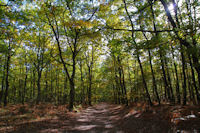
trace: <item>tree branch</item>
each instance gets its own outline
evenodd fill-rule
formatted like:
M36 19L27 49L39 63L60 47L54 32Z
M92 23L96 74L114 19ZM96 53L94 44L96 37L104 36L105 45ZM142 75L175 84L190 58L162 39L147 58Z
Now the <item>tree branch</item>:
M150 30L136 29L131 30L127 29L117 29L109 27L106 28L109 29L120 31L124 31L135 32L147 32L151 33L162 32L171 32L174 30L166 30L168 29L154 31Z
M96 8L93 13L88 20L85 21L90 21L91 20L98 9L99 8Z

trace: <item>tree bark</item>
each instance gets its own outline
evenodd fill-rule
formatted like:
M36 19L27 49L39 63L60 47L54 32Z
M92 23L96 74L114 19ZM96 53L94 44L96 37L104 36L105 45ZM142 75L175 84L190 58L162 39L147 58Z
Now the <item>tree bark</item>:
M183 83L183 105L186 105L187 97L187 95L186 86L187 88L186 83L186 79L185 66L185 57L184 56L182 44L181 45L181 54L182 62L182 66L183 80L184 80Z
M141 63L140 58L137 52L137 59L139 64L142 77L143 83L146 93L146 95L148 99L148 101L151 107L153 105L151 99L147 86L147 85L144 75L143 68Z
M180 104L181 102L180 89L179 82L179 78L178 74L177 65L175 61L175 59L174 52L172 44L171 46L172 52L171 50L172 54L172 56L174 61L173 65L174 64L175 71L176 77L176 91L177 103Z
M193 87L194 85L195 90L198 103L199 105L200 103L200 96L196 83L195 75L192 62L190 55L188 55L189 57L189 61L191 69L192 75Z
M157 84L156 83L155 76L152 64L152 59L151 52L148 48L149 60L149 61L151 69L152 77L153 85L154 93L155 91L157 101L159 104L160 106L160 100L157 89Z
M2 71L3 73L1 84L0 98L0 105L3 99L4 91L4 89L5 85L4 87L5 83L5 74L6 66L6 62L7 62L5 58L5 63Z
M5 87L4 102L4 106L7 106L7 101L9 86L9 74L10 66L11 52L11 46L9 45L11 45L9 41L8 51L7 55L6 68L6 73L5 84L6 82Z

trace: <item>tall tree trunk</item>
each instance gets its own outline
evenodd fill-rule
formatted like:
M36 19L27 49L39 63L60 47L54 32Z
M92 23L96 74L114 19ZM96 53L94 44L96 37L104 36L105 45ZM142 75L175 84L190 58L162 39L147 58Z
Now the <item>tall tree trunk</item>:
M37 97L37 103L38 105L41 100L41 85L40 87L41 76L42 74L40 70L38 70L38 74L37 85L37 92L38 90Z
M74 80L72 78L70 81L70 98L69 107L69 111L72 111L73 109L74 104L75 90Z
M149 60L149 61L151 69L152 77L153 85L154 93L155 91L157 101L159 104L160 106L160 100L157 89L157 84L156 83L155 76L152 64L152 59L151 52L148 48Z
M85 91L84 84L83 73L82 66L83 68L82 64L82 60L80 60L80 65L81 79L81 103L84 104L85 104Z
M48 99L49 93L48 80L47 78L48 74L47 76L48 72L48 67L45 72L45 101L49 100Z
M26 72L25 70L26 75L25 73L24 86L23 95L22 104L24 104L26 95L26 91L27 83L28 69L28 67L26 63L25 62L26 66ZM26 57L25 56L25 58L26 58Z
M53 75L52 70L53 68L51 63L50 68L50 80L51 78L50 85L51 95L51 99L52 99L54 95L52 94L54 93L53 88Z
M165 85L165 96L167 96L167 98L168 100L171 100L171 96L170 96L170 90L169 90L169 86L167 81L167 76L166 76L165 67L164 66L166 65L164 63L163 55L160 47L159 55L160 53L161 67L162 67L162 74L163 74L164 85ZM166 98L166 97L165 98Z
M11 50L10 41L9 43L7 56L6 69L6 76L5 81L6 85L5 83L5 88L6 90L5 89L4 100L4 106L7 106L7 101L9 86L9 76L10 64L11 54Z
M0 106L1 104L1 103L3 99L4 91L5 80L5 76L6 62L7 62L5 58L5 63L2 71L3 73L1 84L0 98Z
M193 85L195 89L197 100L199 105L200 103L200 96L196 83L195 75L192 62L190 55L188 55L189 59L190 67L191 67L192 77Z
M32 90L33 94L32 94L34 99L35 96L35 92L36 86L35 88L36 84L36 80L35 73L35 69L33 69L33 86Z
M65 104L67 99L67 87L68 79L66 75L65 74L64 87L64 91L63 100L63 104Z
M179 78L178 74L177 65L175 61L174 50L173 51L173 46L171 45L172 52L172 56L174 61L173 65L174 64L175 71L176 77L176 91L177 103L180 104L181 102L180 89L179 82Z
M181 43L181 54L182 62L182 66L183 80L184 80L183 83L183 105L186 105L187 97L186 98L187 95L186 86L187 88L186 83L186 79L185 66L185 59L183 51L183 47Z
M122 70L122 79L124 92L125 97L124 95L125 99L125 103L127 107L128 106L128 102L127 93L125 80L124 71L122 65L121 68L122 66L121 72Z
M120 69L122 69L120 65L120 61L119 56L117 57L118 63L118 68L119 80L121 92L122 96L121 101L124 105L125 103L125 94L123 85L122 80L122 70Z
M171 79L168 66L166 58L165 59L166 70L167 72L167 76L169 88L171 99L171 101L174 105L175 101L172 85L171 82Z
M148 101L151 107L153 105L151 99L147 86L146 80L145 79L142 65L140 59L138 52L137 54L137 58L140 68L143 82L146 93L146 95L148 99Z
M187 64L186 66L187 80L189 92L190 101L192 101L195 106L196 104L196 102L194 94L194 90L193 86L191 82L191 76L189 71L187 67Z
M91 107L92 103L91 105L92 102L91 101L91 94L92 96L91 92L92 80L92 72L91 67L88 68L89 70L88 69L89 73L89 80L88 93L88 103Z
M122 98L121 92L120 89L120 85L118 80L119 78L117 74L117 70L116 66L117 68L116 59L115 55L113 55L114 65L114 66L115 80L117 93L118 95L118 104L120 104L122 100L121 98Z
M32 96L33 92L33 74L31 70L30 75L30 91L29 95L30 99L33 99L33 94Z

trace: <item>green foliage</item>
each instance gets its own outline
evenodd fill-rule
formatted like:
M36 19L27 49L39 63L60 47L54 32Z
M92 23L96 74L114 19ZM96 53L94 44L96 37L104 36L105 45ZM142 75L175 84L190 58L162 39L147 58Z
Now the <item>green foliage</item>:
M187 73L191 78L192 69L190 66L188 55L199 57L200 40L198 23L200 19L198 13L200 5L197 1L188 3L192 11L189 10L185 1L180 5L178 13L178 17L179 23L175 18L176 16L170 11L177 26L172 28L162 4L158 1L154 1L151 8L150 1L130 0L125 0L125 4L120 0L113 0L106 3L100 3L96 1L71 0L57 1L53 0L43 1L37 1L27 0L25 3L19 0L15 1L9 1L7 6L2 0L0 4L5 5L0 7L0 67L0 79L2 87L2 94L5 95L6 77L8 74L9 86L9 92L8 97L9 101L15 103L25 101L25 102L36 101L38 93L39 79L40 76L41 97L41 101L46 102L65 103L70 100L70 92L71 82L74 81L75 95L75 100L77 104L88 102L88 89L91 84L92 88L92 99L94 102L110 100L114 101L114 93L126 86L128 98L142 98L144 94L144 85L143 81L145 78L151 97L154 97L152 74L151 68L154 70L155 77L160 94L163 90L163 79L162 66L164 63L164 70L169 71L167 82L171 82L173 90L177 83L175 73L174 75L175 67L177 63L178 78L182 76L182 62L181 52L186 59ZM197 69L194 76L196 80L198 70L197 67L200 61L197 61L194 68ZM151 53L151 60L149 57L149 50ZM141 71L141 66L144 71L144 75ZM180 43L184 46L181 50ZM79 106L74 109L79 111ZM138 60L138 56L141 61L141 65ZM191 62L196 63L194 58ZM5 73L7 68L9 73ZM189 46L183 43L187 42ZM151 67L149 60L152 62ZM181 78L180 83L184 80ZM9 63L9 67L5 66ZM123 96L118 97L123 98Z

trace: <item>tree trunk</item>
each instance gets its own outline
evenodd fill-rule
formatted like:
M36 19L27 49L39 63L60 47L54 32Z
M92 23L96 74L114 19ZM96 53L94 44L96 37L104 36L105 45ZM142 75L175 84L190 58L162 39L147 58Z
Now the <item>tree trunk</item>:
M5 80L5 76L6 62L7 62L5 58L5 63L2 71L3 73L1 84L0 98L0 106L1 104L1 103L3 99L4 90Z
M83 75L82 64L82 60L80 61L80 65L81 79L81 103L84 104L85 104L85 95L84 82Z
M121 98L122 98L120 89L120 85L118 79L119 79L117 75L117 67L116 69L117 65L116 67L117 63L116 65L116 59L115 55L113 55L114 65L115 78L116 88L118 96L117 99L118 97L118 104L120 104L122 100Z
M127 93L126 87L125 78L124 79L125 75L124 77L124 71L122 66L121 65L122 69L121 68L122 72L122 79L124 92L125 98L125 102L126 106L128 106L128 102Z
M6 84L5 88L6 90L5 89L4 100L4 106L7 106L7 101L9 86L9 74L10 64L11 54L11 50L10 41L9 43L7 56L6 69L6 73L5 84L6 82L5 86Z
M199 105L200 103L200 95L198 91L198 89L196 83L195 75L192 62L190 55L188 55L189 57L189 61L191 69L192 75L193 87L194 85L195 90L198 103Z
M152 77L153 85L154 93L155 91L157 101L159 104L160 106L160 100L157 89L157 84L156 83L155 76L152 64L152 63L151 59L152 61L151 57L152 59L151 52L148 48L149 60L149 61L151 69Z
M28 70L27 63L26 65L26 72L25 70L26 75L25 73L24 86L23 95L22 104L24 104L26 95L26 90L27 82ZM26 57L25 56L25 58L26 58Z
M182 44L181 45L181 54L182 62L182 66L183 80L184 80L183 83L183 105L186 105L187 97L186 99L187 94L186 87L186 79L185 66L185 57L184 56Z
M38 94L37 95L37 102L36 102L38 105L41 100L41 88L40 84L41 78L41 74L42 74L40 70L38 70L38 74L37 85Z
M165 99L167 95L167 100L169 100L170 99L171 101L171 97L170 94L169 87L166 76L165 67L163 66L165 66L162 53L161 48L160 49L159 53L160 55L161 65L162 69L163 77L165 88Z
M166 58L165 57L165 62L167 74L167 76L169 88L170 93L171 101L174 105L175 101L172 85L171 82L171 79L168 66Z
M177 103L180 104L181 102L180 92L179 79L177 68L177 65L175 61L174 52L172 44L171 46L172 52L172 56L174 61L173 65L174 64L175 71L176 77L176 91Z
M92 80L92 70L90 69L92 69L90 65L88 68L89 76L89 80L88 93L88 103L91 107L92 103L91 105L92 102L91 101L91 94L92 96L91 92Z
M70 96L69 107L69 111L72 111L73 109L74 104L75 90L74 82L71 78L70 83Z
M146 93L146 95L148 99L148 101L151 107L153 105L151 100L150 95L148 90L146 81L144 75L143 68L141 63L140 58L137 52L137 58L140 68L142 76L144 86Z
M64 87L64 92L63 99L63 103L64 105L67 101L67 85L68 79L66 75L65 74Z

